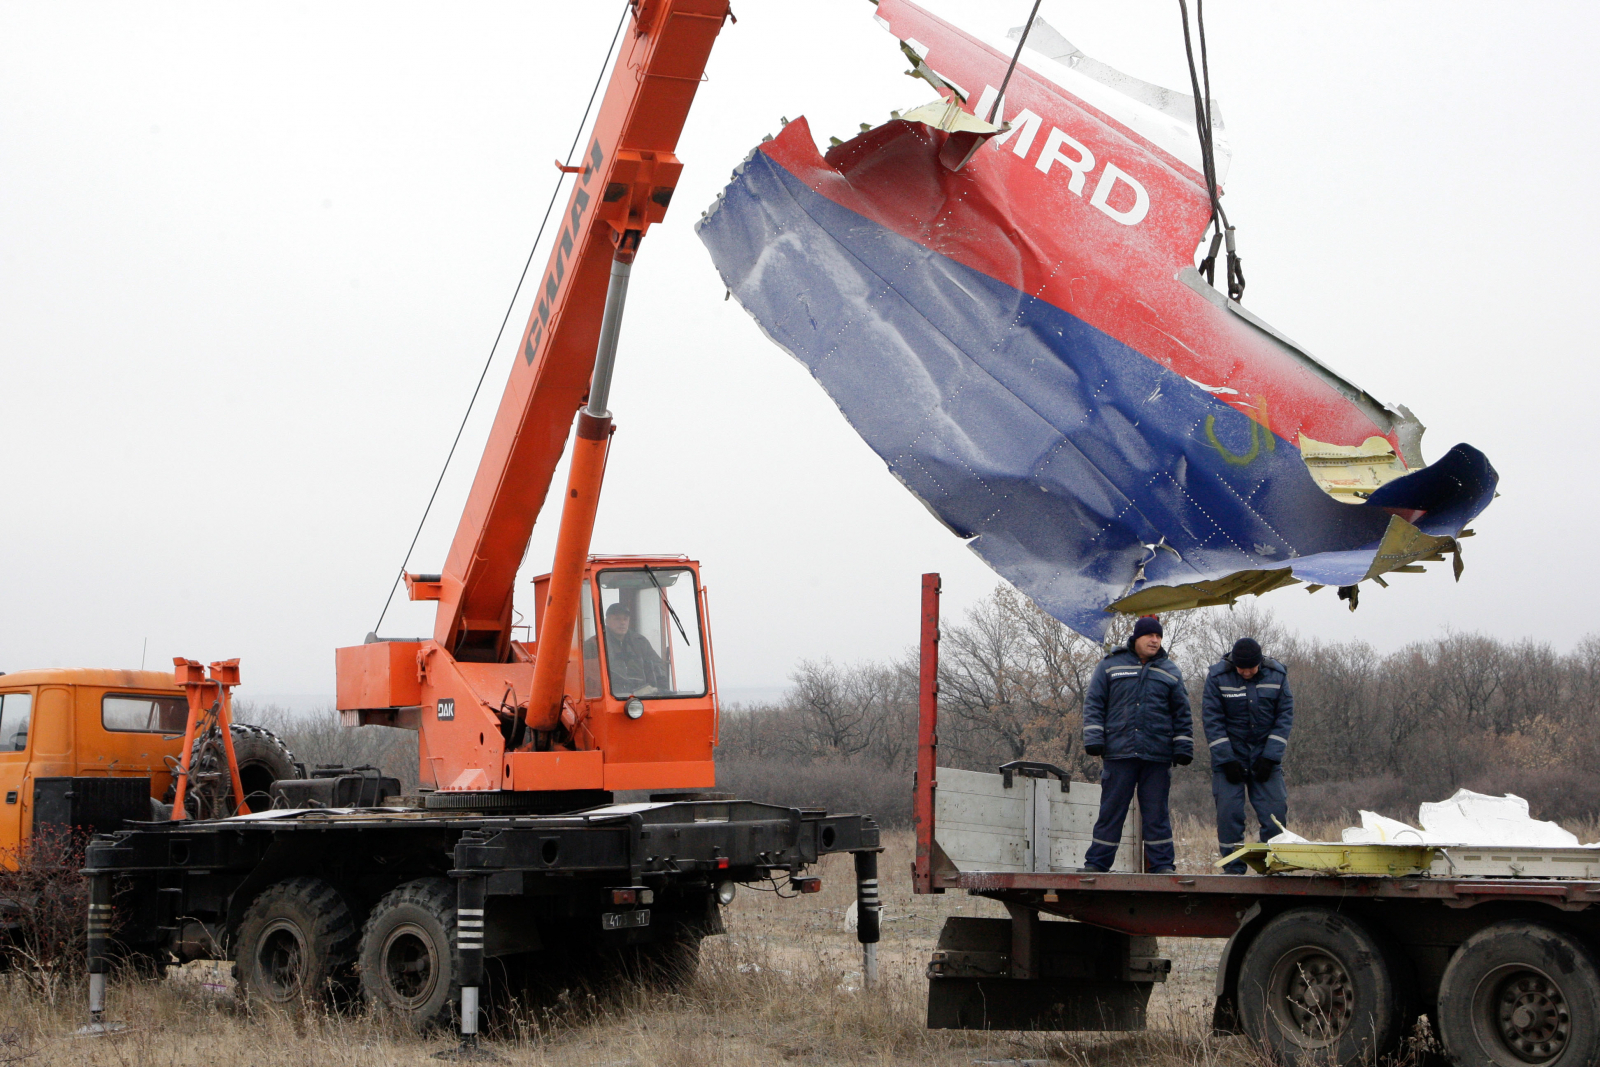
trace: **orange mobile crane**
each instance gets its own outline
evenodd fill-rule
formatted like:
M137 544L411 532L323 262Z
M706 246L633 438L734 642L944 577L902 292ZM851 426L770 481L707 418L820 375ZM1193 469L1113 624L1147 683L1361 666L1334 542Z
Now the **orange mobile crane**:
M351 724L399 725L421 730L421 781L446 793L566 793L712 786L716 706L697 563L678 557L590 558L588 554L612 424L607 404L631 266L645 234L666 212L683 166L673 153L716 37L729 12L727 0L640 0L576 176L568 205L443 573L404 575L410 598L438 602L432 640L404 641L377 638L338 651L338 706ZM518 569L577 412L573 452L551 572L535 581L537 643L513 640L513 589ZM662 662L654 677L624 684L611 659L638 642L599 633L606 612L628 614L633 635L647 638Z
M803 872L824 852L855 852L863 944L877 941L876 825L870 817L781 807L698 791L714 785L717 703L699 565L683 556L591 557L588 550L612 427L607 403L631 264L649 227L663 219L682 167L673 151L729 6L727 0L632 0L629 24L561 225L454 542L441 574L403 574L410 598L439 604L431 639L368 641L337 651L338 704L347 725L378 724L420 731L419 793L395 797L396 780L332 773L271 784L271 810L224 819L150 822L95 836L86 850L90 889L89 962L91 1027L103 1026L106 976L114 948L154 965L230 956L245 995L286 1007L345 990L423 1025L458 1017L465 1044L476 1042L481 988L494 981L517 988L605 966L683 977L739 884L784 878L797 893L821 887ZM573 451L551 571L535 580L537 641L513 639L513 582L576 415ZM649 803L611 804L613 790L660 790Z

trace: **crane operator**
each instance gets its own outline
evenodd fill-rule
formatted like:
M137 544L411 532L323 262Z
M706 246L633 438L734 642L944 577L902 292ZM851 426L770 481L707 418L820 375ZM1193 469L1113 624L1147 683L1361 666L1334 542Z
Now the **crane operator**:
M666 666L647 638L632 628L632 613L624 603L617 602L610 605L605 612L605 638L606 660L613 694L617 696L647 695L669 688ZM585 657L593 659L596 648L595 638L590 638L585 644Z

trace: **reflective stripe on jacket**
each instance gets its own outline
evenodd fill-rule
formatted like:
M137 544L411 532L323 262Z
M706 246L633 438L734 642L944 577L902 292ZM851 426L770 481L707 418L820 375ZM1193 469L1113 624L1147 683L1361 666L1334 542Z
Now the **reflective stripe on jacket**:
M1288 684L1286 668L1275 660L1264 657L1254 679L1241 678L1230 660L1225 657L1208 670L1202 701L1202 721L1213 767L1233 760L1249 765L1259 756L1280 764L1284 758L1293 722L1293 698Z
M1179 666L1162 651L1145 664L1129 646L1110 653L1097 665L1084 700L1083 744L1104 744L1104 759L1134 758L1170 763L1175 755L1193 756L1192 719L1189 702Z

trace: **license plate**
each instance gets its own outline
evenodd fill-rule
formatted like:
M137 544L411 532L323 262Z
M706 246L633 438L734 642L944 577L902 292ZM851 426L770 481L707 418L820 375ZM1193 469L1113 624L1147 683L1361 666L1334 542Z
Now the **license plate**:
M644 927L650 924L650 909L635 909L626 911L602 913L602 929L609 930Z

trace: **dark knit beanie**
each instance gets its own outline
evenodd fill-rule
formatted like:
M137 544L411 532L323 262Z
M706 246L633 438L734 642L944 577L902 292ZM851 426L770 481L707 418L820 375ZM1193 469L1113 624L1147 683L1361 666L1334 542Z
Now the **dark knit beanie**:
M1259 665L1262 661L1262 652L1259 643L1252 638L1246 637L1237 640L1231 652L1230 659L1234 666L1248 669Z
M1162 626L1158 617L1153 615L1147 615L1139 618L1134 625L1132 636L1134 640L1149 634L1154 634L1158 636L1164 636Z

